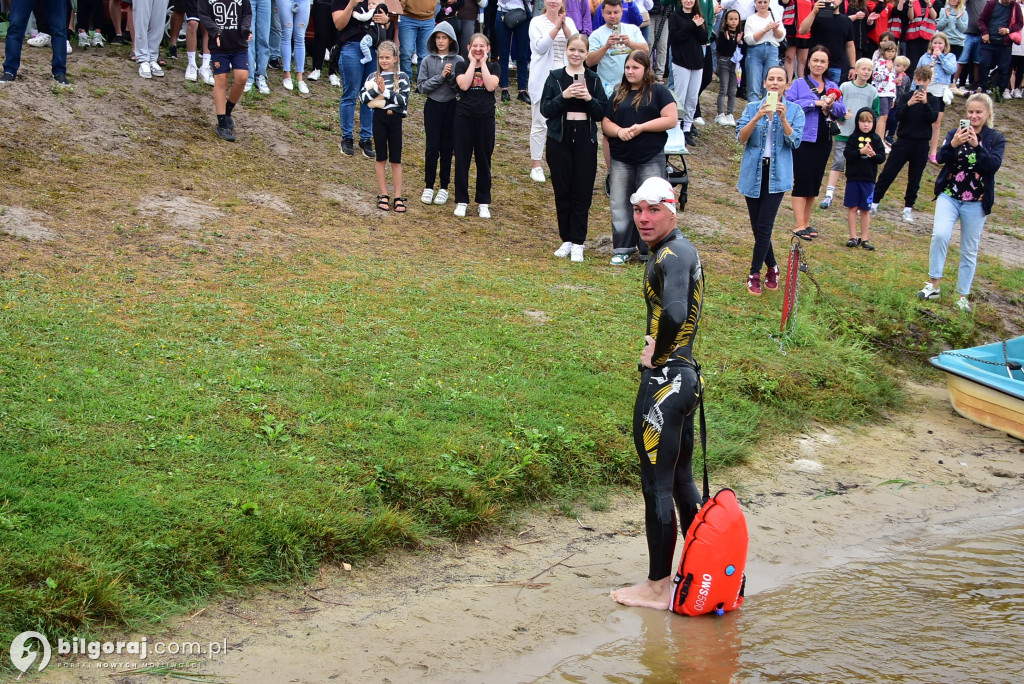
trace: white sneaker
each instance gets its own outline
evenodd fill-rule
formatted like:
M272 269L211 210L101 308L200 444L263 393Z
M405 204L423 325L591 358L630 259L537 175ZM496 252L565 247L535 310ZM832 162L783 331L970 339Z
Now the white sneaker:
M466 216L468 204L464 203L458 203L454 211L454 216L462 218Z
M196 82L198 79L198 70L197 66L189 64L186 68L184 79L187 81Z
M161 66L155 61L149 62L149 64L152 75L158 77L164 77L165 73Z
M958 300L957 304L960 310L968 313L972 312L971 306L966 296L960 296Z
M571 262L583 262L584 260L583 256L584 248L582 244L578 245L574 244L571 247Z
M92 37L92 47L103 47L105 43L105 38L104 40L102 33L98 30L94 30Z
M70 40L66 40L66 54L72 54L73 50L71 45Z
M435 196L433 202L436 205L445 205L449 197L449 192L445 189L440 189Z
M247 81L243 89L243 93L247 93L251 91L253 87L253 82Z
M566 241L568 242L563 242L561 246L554 252L554 256L561 258L565 258L569 256L573 247L573 243Z
M294 86L291 78L285 78L282 82L284 88L289 91L293 90Z
M1016 88L1012 90L1011 94L1013 99L1021 99L1022 97L1022 93L1021 89L1017 88Z
M321 71L319 69L315 69L309 73L306 77L307 80L312 81L318 81L321 75Z
M258 76L256 82L257 88L260 94L265 95L269 95L271 91L267 82L265 76Z
M78 34L78 47L83 48L90 47L91 43L90 35L84 31L79 31Z
M146 79L152 79L152 73L150 65L148 62L143 62L139 64L139 77Z
M1012 95L1010 90L1008 88L1003 90L1003 99L1012 99Z
M700 126L704 126L705 124L705 120L701 117L697 117L692 121L693 125Z
M203 81L206 85L213 86L215 82L211 67L199 67L199 74Z
M542 167L532 167L530 174L531 179L536 182L541 183L545 182L545 177L544 172Z
M478 212L479 217L485 219L491 219L491 214L489 210L489 206L486 204L480 204Z
M431 204L433 200L434 196L434 192L432 188L425 188L422 193L420 198L422 203L427 204Z
M874 217L877 213L878 209L878 203L872 202L870 205L870 215Z
M715 123L719 125L726 126L728 125L725 114L719 114L716 116Z
M940 295L940 288L933 286L931 282L927 282L923 288L918 292L917 297L921 300L929 300L938 299Z
M326 49L325 52L325 60L330 61L331 57L330 53L330 49Z
M733 114L727 114L726 116L728 125L731 126L735 127L737 124Z
M330 74L329 79L330 85L336 87L341 87L341 82L340 77L336 74Z
M299 93L305 95L309 95L310 91L305 81L303 80L298 80L296 85Z
M902 214L902 218L903 222L908 223L914 223L913 213L911 207L904 207Z
M39 33L25 41L29 45L35 47L42 47L49 46L51 43L50 35L45 33Z

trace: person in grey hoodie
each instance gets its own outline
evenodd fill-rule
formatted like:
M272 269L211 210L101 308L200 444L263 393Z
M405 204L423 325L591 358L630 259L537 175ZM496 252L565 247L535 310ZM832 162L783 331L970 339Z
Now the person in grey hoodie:
M449 196L448 188L451 178L451 171L454 146L454 127L456 100L455 67L464 61L459 54L459 45L453 29L448 22L439 22L428 38L428 54L419 64L416 90L428 96L423 111L426 140L425 167L425 181L421 201L425 204L445 205ZM439 166L440 168L440 186L435 196L433 188Z

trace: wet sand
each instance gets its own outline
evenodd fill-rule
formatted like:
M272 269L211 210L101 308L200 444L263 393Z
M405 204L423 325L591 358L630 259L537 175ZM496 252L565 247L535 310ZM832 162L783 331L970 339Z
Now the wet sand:
M165 628L146 635L150 641L226 641L227 653L202 664L199 670L233 682L527 682L543 676L565 658L594 652L604 644L640 633L646 609L622 608L608 598L608 590L642 581L647 569L640 494L618 499L602 513L581 509L579 519L533 513L516 533L394 556L385 563L351 569L325 568L315 582L268 590L210 605L194 617L171 620ZM910 385L906 412L874 426L815 431L764 446L769 458L720 478L712 472L712 491L728 485L736 490L746 511L750 537L746 611L758 610L757 594L780 587L798 576L898 547L901 539L926 532L934 534L980 510L991 516L1020 507L1024 485L1024 443L965 420L951 410L944 386ZM117 674L86 665L75 669L49 666L42 682L139 682L151 679ZM181 658L149 658L149 664L181 662Z

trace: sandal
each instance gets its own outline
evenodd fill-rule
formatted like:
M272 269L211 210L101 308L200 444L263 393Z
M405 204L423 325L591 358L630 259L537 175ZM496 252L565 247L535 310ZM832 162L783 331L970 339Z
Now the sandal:
M390 198L389 195L377 195L377 206L379 210L386 211L390 211L390 206L389 202Z
M157 63L160 67L164 67L168 65L165 59L161 58L159 58Z
M133 50L131 53L130 51L129 57L128 57L130 61L136 61L136 54Z
M812 237L809 232L808 228L792 231L793 236L807 241L811 241Z
M861 240L858 238L851 238L846 242L846 247L853 248L857 247L861 245Z
M394 200L394 211L397 213L406 213L406 198L396 196Z
M866 240L860 240L860 246L864 249L870 251L874 251L875 247L871 243Z
M814 227L808 226L805 230L808 235L811 239L818 237L818 232Z

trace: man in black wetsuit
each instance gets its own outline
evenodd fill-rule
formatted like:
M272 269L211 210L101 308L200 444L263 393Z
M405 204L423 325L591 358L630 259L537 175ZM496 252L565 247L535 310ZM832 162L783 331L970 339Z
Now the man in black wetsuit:
M650 178L630 198L641 239L650 247L651 256L645 268L643 287L647 308L646 344L641 355L641 380L634 411L634 441L640 459L642 487L646 510L645 522L650 562L647 582L610 592L613 599L625 605L669 609L672 588L672 561L679 530L686 531L701 506L701 498L692 476L692 457L694 441L694 414L703 386L692 356L692 348L702 310L704 280L697 250L676 227L676 199L671 185L662 178Z

